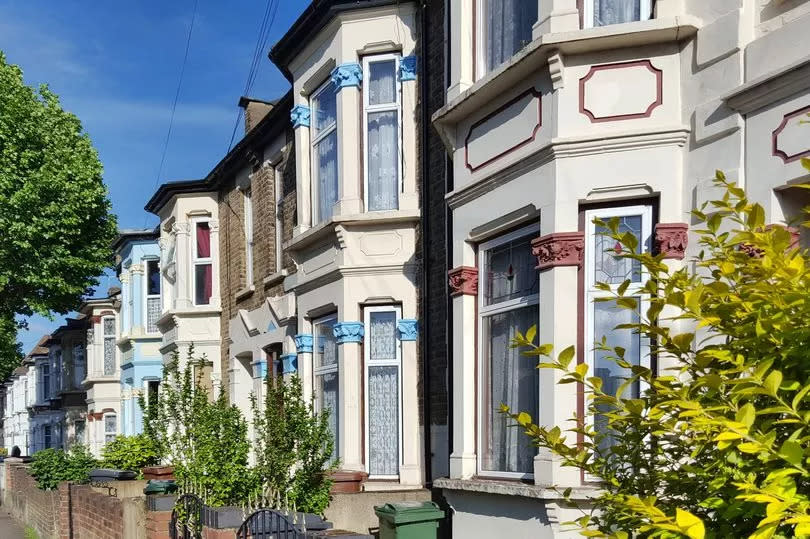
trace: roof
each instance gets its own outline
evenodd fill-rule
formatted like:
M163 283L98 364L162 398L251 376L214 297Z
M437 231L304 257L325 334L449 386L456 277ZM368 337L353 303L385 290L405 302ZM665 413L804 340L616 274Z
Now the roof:
M111 247L115 252L125 243L130 241L147 240L155 240L159 238L159 228L152 228L150 229L120 229L117 237L114 241Z
M157 213L174 195L185 193L198 193L212 190L206 179L197 179L195 180L182 180L167 182L161 185L146 204L145 209L152 213Z
M28 367L21 366L16 368L12 372L12 376L17 376L26 375L28 371Z
M48 355L49 351L46 345L52 336L49 335L43 335L38 341L35 346L31 349L25 357L25 359L31 358L34 356Z
M292 81L292 75L288 68L289 64L334 17L342 12L383 6L400 4L403 0L313 0L285 34L271 49L268 56L282 72L288 80Z
M81 314L74 318L68 318L65 320L65 324L57 328L52 334L48 342L58 342L57 336L58 337L65 332L86 329L87 323L87 316Z
M241 96L238 102L238 106L244 108L251 102L260 103L267 105L274 106L279 102L279 99L269 100L269 101L251 97L247 96Z

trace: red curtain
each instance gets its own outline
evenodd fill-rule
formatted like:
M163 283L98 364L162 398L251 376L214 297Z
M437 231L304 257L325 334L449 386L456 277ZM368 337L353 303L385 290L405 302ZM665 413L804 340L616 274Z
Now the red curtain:
M210 228L207 222L197 223L196 233L197 245L197 258L207 258L211 256L210 235Z

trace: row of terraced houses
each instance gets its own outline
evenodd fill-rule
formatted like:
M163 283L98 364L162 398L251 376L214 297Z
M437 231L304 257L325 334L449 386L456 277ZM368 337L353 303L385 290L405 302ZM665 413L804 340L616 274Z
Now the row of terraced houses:
M267 100L243 97L245 136L204 178L163 183L145 206L161 220L156 230L123 231L115 246L120 286L105 299L88 300L77 318L42 340L6 384L5 443L33 450L81 439L97 450L111 435L138 432L142 421L137 398L157 391L162 364L191 347L208 358L206 381L246 411L266 372L300 376L318 409L328 409L343 476L360 492L385 491L390 501L427 489L448 508L448 533L457 538L566 536L562 523L576 517L551 487L573 487L574 496L586 496L593 485L537 448L498 411L501 402L531 413L542 425L563 425L584 403L575 384L556 386L557 374L540 370L508 345L514 334L537 323L539 340L560 349L577 344L577 361L589 364L608 384L618 385L623 373L590 346L598 336L626 349L628 362L649 364L648 342L614 325L633 322L631 313L595 299L606 292L594 285L643 279L631 262L613 257L593 218L619 218L621 229L636 234L641 249L662 253L671 268L682 267L696 253L688 211L715 197L714 169L722 169L765 208L768 223L783 224L797 218L810 200L796 185L810 180L798 161L810 153L810 127L800 123L810 109L810 1L799 0L314 0L270 52L270 59L291 83L289 92Z

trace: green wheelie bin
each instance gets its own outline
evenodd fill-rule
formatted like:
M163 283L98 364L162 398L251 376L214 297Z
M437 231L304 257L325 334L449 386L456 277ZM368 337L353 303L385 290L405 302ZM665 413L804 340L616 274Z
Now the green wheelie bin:
M433 502L427 501L425 502L410 502L390 503L375 507L375 512L379 520L379 539L436 539L439 522L445 517L444 512Z

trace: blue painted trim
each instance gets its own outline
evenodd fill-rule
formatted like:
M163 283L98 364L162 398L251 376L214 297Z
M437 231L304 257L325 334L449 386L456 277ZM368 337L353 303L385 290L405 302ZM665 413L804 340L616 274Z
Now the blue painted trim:
M397 322L397 328L400 341L416 341L418 337L418 321L415 319L402 319Z
M364 324L361 322L338 322L333 327L333 333L336 339L337 344L354 343L362 343L364 335Z
M253 377L263 379L266 377L267 369L267 363L265 360L261 360L252 363L253 369Z
M363 76L362 72L362 68L359 63L347 63L337 66L331 73L331 79L335 87L336 92L343 88L350 87L355 87L359 88L361 85Z
M296 347L297 353L313 353L313 336L310 334L299 334L294 336L294 340Z
M400 81L412 81L416 80L417 70L418 67L417 56L412 55L410 56L402 57L400 60L399 71L398 75Z
M298 359L296 354L285 354L281 356L282 366L282 374L292 374L297 372L298 368Z
M290 116L293 128L304 127L310 127L310 122L311 112L309 107L302 105L297 105L291 109Z

